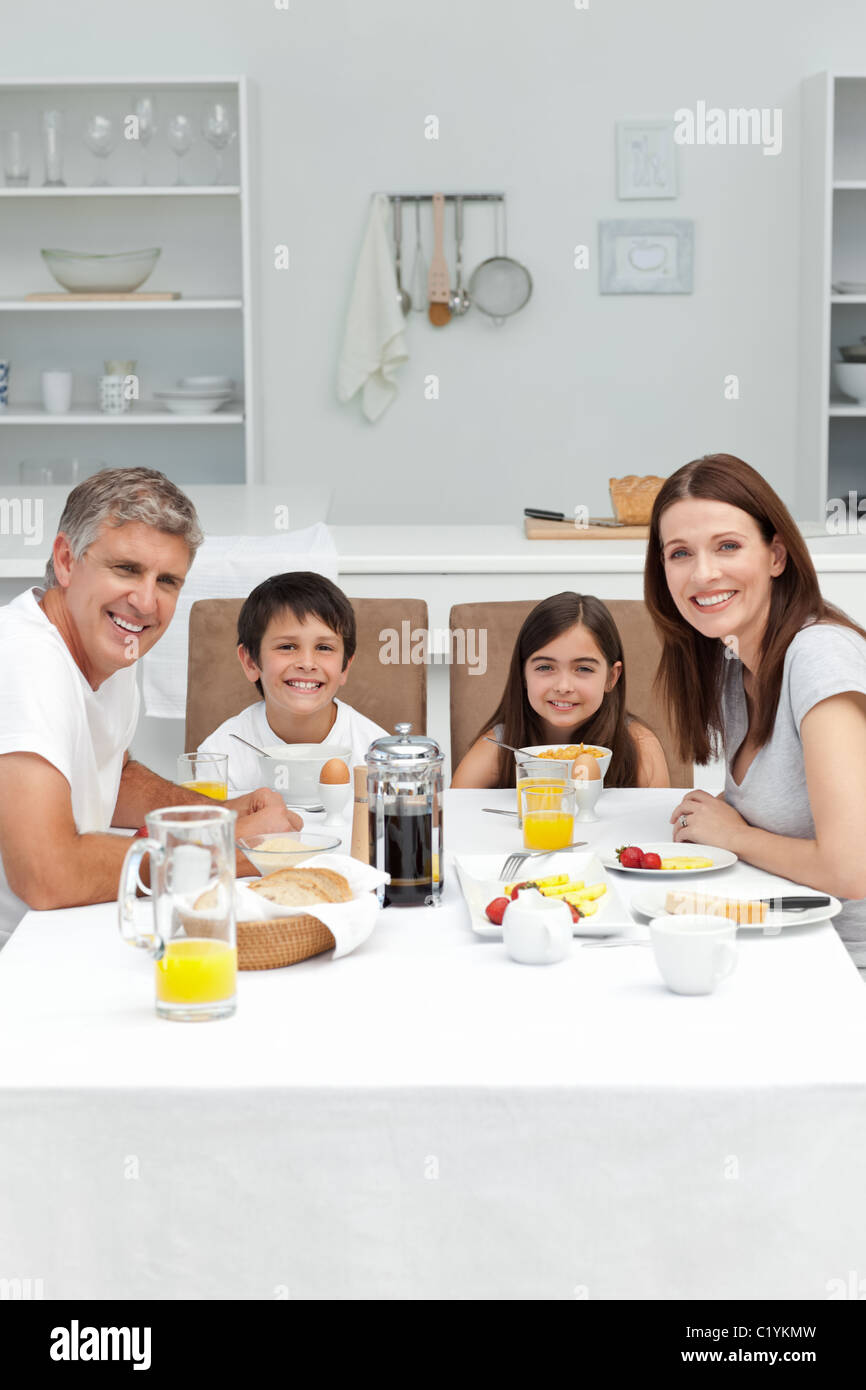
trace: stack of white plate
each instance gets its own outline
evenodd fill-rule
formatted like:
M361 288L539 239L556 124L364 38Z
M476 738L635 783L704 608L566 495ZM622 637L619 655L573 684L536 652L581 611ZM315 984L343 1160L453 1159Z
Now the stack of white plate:
M226 376L198 376L181 378L173 389L154 392L154 398L162 402L170 412L180 414L206 414L215 412L232 399L234 392L234 382Z

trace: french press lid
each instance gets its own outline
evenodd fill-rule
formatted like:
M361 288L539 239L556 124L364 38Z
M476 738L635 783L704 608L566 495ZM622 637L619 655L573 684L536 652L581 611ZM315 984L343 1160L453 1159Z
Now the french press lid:
M373 767L384 764L396 764L407 768L420 765L432 765L443 760L443 754L435 740L424 735L411 735L412 723L398 723L395 727L396 731L395 735L380 738L372 742L367 752L367 763Z

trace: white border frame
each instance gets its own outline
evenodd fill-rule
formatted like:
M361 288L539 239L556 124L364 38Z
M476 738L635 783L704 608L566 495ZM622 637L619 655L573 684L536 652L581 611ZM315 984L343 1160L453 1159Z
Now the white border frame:
M599 221L599 290L601 294L688 294L693 292L694 248L694 221L689 219L612 219ZM624 236L645 237L663 235L676 237L678 241L677 274L673 279L653 279L651 275L630 277L617 276L615 246L617 238Z
M635 200L675 199L679 194L678 181L677 147L674 138L674 122L672 118L637 118L616 122L617 197L622 200ZM663 189L649 190L638 187L632 183L628 152L629 140L634 133L654 133L667 132L668 179Z

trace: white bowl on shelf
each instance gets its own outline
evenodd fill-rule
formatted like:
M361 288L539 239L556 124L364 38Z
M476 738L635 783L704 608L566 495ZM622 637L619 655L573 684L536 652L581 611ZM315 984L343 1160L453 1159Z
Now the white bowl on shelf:
M836 385L842 393L853 398L861 403L866 402L866 363L843 362L833 364L833 369Z
M179 379L177 385L178 389L201 392L220 391L232 392L234 388L234 381L227 376L207 375L200 376L190 376Z
M172 413L193 415L214 413L232 399L232 393L225 391L218 392L186 391L154 391L154 399Z
M72 293L131 293L138 289L150 276L161 253L161 248L151 248L139 251L103 254L81 253L56 249L41 249L41 255L48 270L60 286Z

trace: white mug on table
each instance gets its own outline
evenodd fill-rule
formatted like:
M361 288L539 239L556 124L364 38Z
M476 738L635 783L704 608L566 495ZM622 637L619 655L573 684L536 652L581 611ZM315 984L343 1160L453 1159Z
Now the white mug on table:
M652 946L657 966L668 988L679 994L697 995L712 993L719 982L733 972L737 960L735 923L723 918L691 914L679 914L652 919L649 925Z

